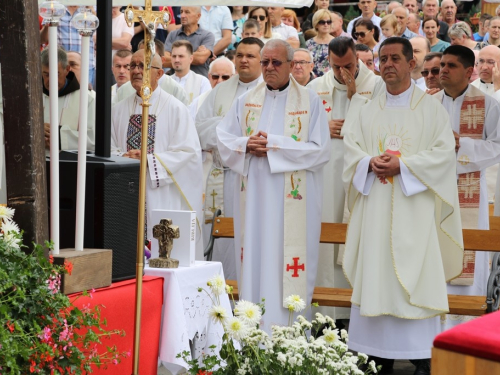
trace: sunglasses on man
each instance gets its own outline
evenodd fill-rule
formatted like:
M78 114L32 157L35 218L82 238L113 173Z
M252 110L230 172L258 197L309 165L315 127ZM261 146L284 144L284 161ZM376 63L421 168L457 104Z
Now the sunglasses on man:
M262 15L257 15L249 17L256 20L264 21L266 18L266 16Z
M219 80L219 78L221 78L225 81L226 81L232 77L229 75L222 75L214 74L210 74L212 79L215 80Z
M440 69L438 68L433 68L430 70L425 70L421 71L422 76L425 77L426 77L430 74L435 75L433 76L438 76L440 72Z

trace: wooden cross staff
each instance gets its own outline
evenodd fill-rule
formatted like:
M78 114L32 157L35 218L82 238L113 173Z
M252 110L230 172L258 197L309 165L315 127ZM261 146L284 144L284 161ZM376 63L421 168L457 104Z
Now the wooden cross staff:
M133 9L131 5L127 7L124 14L128 26L132 27L134 22L138 22L142 23L145 29L145 36L144 40L145 46L145 57L143 75L143 84L141 88L142 106L141 152L140 165L138 221L137 239L136 284L135 324L134 335L133 362L133 375L138 375L139 363L140 339L141 314L142 302L142 280L144 265L144 251L145 241L144 237L145 219L145 205L147 160L148 126L150 99L152 92L150 77L152 60L156 52L154 40L156 33L156 27L157 23L161 23L166 30L170 20L170 15L167 10L160 12L156 12L152 10L152 0L146 0L145 9L141 11Z

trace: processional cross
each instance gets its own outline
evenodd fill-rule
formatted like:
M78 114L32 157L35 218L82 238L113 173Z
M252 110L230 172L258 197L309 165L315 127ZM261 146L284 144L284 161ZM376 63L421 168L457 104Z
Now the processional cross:
M141 22L145 27L144 39L145 45L143 79L143 83L141 88L142 106L141 153L140 166L139 189L138 226L137 234L136 287L135 323L134 336L133 359L133 375L138 375L139 362L140 335L142 300L142 279L144 267L144 250L145 206L147 159L147 149L149 109L150 104L149 100L152 94L151 81L151 64L156 51L154 42L156 26L160 22L166 30L170 20L170 15L165 7L162 12L156 12L152 10L152 0L145 0L145 5L144 10L135 10L130 4L126 9L124 13L125 19L129 27L133 26L133 22Z

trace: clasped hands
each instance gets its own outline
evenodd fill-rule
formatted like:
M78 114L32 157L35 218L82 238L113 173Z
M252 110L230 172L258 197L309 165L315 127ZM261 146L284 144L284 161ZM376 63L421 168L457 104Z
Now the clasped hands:
M400 163L399 158L395 155L389 153L385 153L378 156L372 157L370 161L369 166L368 172L373 171L377 177L391 177L400 174Z
M268 142L267 137L267 133L260 131L255 135L250 136L248 140L246 149L246 153L249 153L258 157L267 157L267 151L270 149L266 147Z

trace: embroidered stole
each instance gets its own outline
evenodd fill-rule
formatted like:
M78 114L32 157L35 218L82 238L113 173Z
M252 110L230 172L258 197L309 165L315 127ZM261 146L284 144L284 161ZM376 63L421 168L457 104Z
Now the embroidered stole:
M184 88L185 91L188 97L188 104L191 104L192 102L200 93L202 79L199 75L191 71L188 74Z
M284 253L283 276L283 299L293 294L298 295L307 302L307 233L306 210L307 195L306 170L297 170L284 173ZM308 89L301 86L290 76L290 85L286 103L284 118L284 136L293 138L296 142L307 142L309 133L310 107ZM262 82L247 95L244 110L243 118L241 122L242 134L248 137L257 133L259 123L266 94L266 83ZM241 237L242 265L244 260L244 240L246 196L247 177L241 176L240 211L241 225L240 232ZM283 300L283 307L288 307Z
M211 223L214 214L219 208L224 216L225 213L224 208L224 194L223 190L224 184L224 167L217 149L211 149L211 158L214 160L206 182L206 195L204 205L205 223ZM223 118L229 110L235 99L239 80L239 75L235 75L221 85L217 91L215 99L214 116Z
M480 181L481 171L459 174L458 179L458 188L460 208L463 228L474 229L478 227L480 196ZM476 139L482 139L485 116L485 96L480 90L473 86L470 86L461 107L460 118L460 127L459 132L460 136ZM453 285L459 285L472 286L474 281L475 251L465 251L464 256L462 276L449 282ZM461 155L457 163L467 164L468 160L466 155Z

